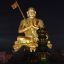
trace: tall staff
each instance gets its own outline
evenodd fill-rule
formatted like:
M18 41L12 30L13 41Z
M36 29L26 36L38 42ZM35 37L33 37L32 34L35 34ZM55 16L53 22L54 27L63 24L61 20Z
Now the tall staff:
M17 0L15 0L15 2L10 6L14 9L13 10L17 8L18 8L23 18L25 19L25 17L19 5Z

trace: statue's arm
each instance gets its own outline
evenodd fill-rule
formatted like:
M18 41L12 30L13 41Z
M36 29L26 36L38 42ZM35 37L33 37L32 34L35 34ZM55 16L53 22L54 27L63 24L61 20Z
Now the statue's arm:
M48 34L43 21L41 20L39 20L39 24L40 28L43 28L45 30L46 34L46 40L48 40Z
M39 19L39 24L38 22L39 28L45 28L44 22L43 21Z
M18 33L23 33L27 30L31 28L31 26L27 27L25 27L25 20L21 21L21 22L19 26Z

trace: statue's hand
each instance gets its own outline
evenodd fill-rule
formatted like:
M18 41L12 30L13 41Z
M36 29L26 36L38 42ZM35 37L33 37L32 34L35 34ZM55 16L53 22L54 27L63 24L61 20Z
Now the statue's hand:
M33 26L31 27L37 30L40 28Z

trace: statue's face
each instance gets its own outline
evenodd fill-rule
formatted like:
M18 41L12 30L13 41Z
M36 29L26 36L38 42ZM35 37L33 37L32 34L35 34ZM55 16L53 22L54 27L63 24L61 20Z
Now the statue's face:
M27 12L27 16L30 18L34 18L36 15L36 11L32 8L30 8Z

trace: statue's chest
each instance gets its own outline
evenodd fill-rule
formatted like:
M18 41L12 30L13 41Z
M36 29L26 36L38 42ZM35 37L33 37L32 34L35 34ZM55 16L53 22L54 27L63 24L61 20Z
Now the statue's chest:
M36 20L27 20L25 24L27 26L31 26L31 25L35 26L39 24L37 23L40 21Z

